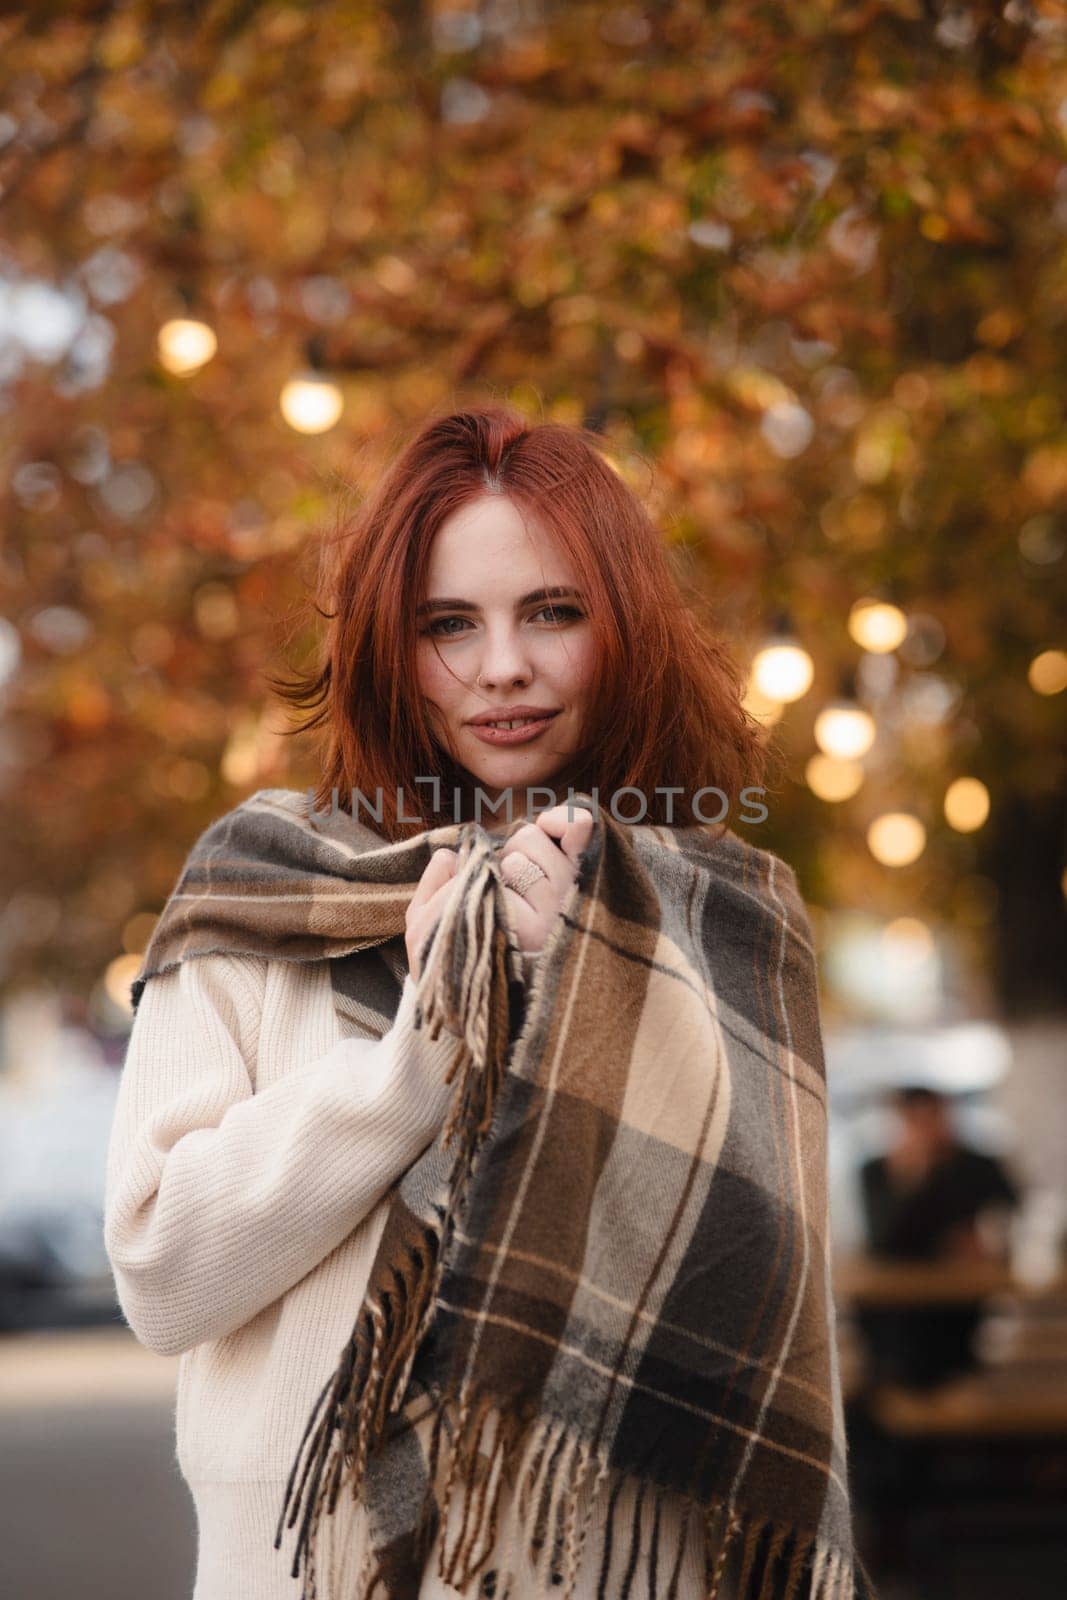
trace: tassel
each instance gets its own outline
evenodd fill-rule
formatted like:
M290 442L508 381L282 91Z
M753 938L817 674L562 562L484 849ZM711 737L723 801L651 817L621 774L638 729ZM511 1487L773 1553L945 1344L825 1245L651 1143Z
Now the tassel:
M469 1413L470 1393L468 1389L461 1393L459 1404L459 1414L448 1460L440 1510L443 1531L442 1548L438 1574L447 1582L449 1566L446 1554L453 1488L460 1470L460 1461L464 1431Z
M543 1429L534 1426L522 1443L516 1471L511 1477L513 1489L512 1501L505 1523L503 1557L501 1578L506 1587L505 1593L509 1595L516 1580L521 1528L524 1520L523 1503L523 1488L528 1469L529 1457L533 1451L544 1449L539 1442Z
M776 1600L780 1590L775 1581L775 1572L782 1549L788 1536L788 1529L778 1528L772 1531L768 1529L770 1536L766 1552L763 1578L757 1593L757 1600Z
M563 1475L558 1462L568 1443L568 1436L561 1425L556 1438L546 1459L544 1476L537 1500L537 1512L533 1522L532 1547L538 1551L536 1567L546 1583L550 1581L555 1558L554 1543L554 1514L556 1499Z
M648 1561L648 1600L657 1600L657 1584L660 1525L664 1494L663 1490L656 1490L653 1523L650 1539Z
M288 1519L288 1526L292 1526L299 1511L302 1496L307 1492L304 1513L295 1548L291 1577L297 1578L301 1556L311 1557L309 1538L313 1512L334 1426L333 1415L338 1397L346 1388L353 1370L355 1353L355 1332L347 1347L338 1371L328 1382L309 1420L300 1449L308 1441L308 1456ZM291 1499L294 1480L300 1457L300 1450L290 1476L274 1546L280 1546L282 1524ZM306 1571L311 1596L314 1591L313 1562L309 1562ZM321 1420L313 1434L311 1428L324 1400L326 1401Z
M536 1576L541 1572L541 1553L545 1543L543 1529L542 1501L550 1465L556 1444L558 1425L551 1419L543 1430L542 1444L532 1464L525 1500L529 1510L523 1510L524 1531L526 1535L521 1548L521 1556L530 1563Z
M809 1600L822 1600L825 1593L823 1586L823 1578L830 1552L827 1546L819 1546L816 1550L812 1571Z
M585 1512L577 1538L574 1562L576 1570L579 1566L586 1539L601 1489L609 1474L609 1463L606 1454L598 1456L598 1469L587 1500Z
M549 1526L552 1531L552 1582L559 1585L565 1582L569 1564L569 1541L574 1521L574 1496L583 1458L587 1455L587 1447L582 1439L575 1435L567 1438L560 1467L558 1489L552 1509Z
M738 1581L738 1592L741 1597L747 1597L749 1593L749 1582L755 1562L760 1534L765 1524L763 1518L750 1524L746 1530L743 1543L743 1559Z
M799 1600L800 1582L804 1568L810 1556L810 1542L795 1536L793 1555L787 1575L782 1600Z
M735 1535L742 1529L742 1519L736 1511L727 1506L715 1506L708 1512L706 1520L706 1550L709 1543L717 1546L717 1554L711 1571L706 1600L717 1600L727 1561ZM715 1537L711 1537L711 1524L714 1520L720 1524Z
M277 1526L274 1541L274 1548L279 1550L282 1542L286 1510L290 1503L302 1453L328 1394L334 1385L335 1378L332 1373L320 1392L307 1421L287 1482L285 1498ZM290 1575L296 1577L295 1569Z
M462 1591L491 1555L496 1536L500 1478L503 1471L508 1440L506 1424L501 1412L493 1410L489 1424L495 1427L495 1436L486 1467L482 1473L471 1536L466 1547L457 1552L457 1560L463 1559L456 1585ZM477 1537L481 1532L481 1551L476 1553Z
M613 1544L613 1526L617 1500L625 1480L618 1476L612 1487L609 1497L601 1546L601 1561L596 1590L596 1600L606 1600L606 1585L610 1569Z
M630 1592L640 1553L642 1530L642 1514L647 1485L647 1479L641 1479L637 1492L631 1526L631 1541L619 1600L629 1600Z
M578 1553L577 1546L577 1515L580 1492L588 1474L593 1455L591 1447L582 1440L576 1454L577 1469L574 1474L567 1500L564 1522L564 1590L560 1600L572 1600L573 1593L577 1578Z
M459 1529L451 1557L446 1561L443 1576L447 1583L453 1584L457 1565L468 1538L468 1530L474 1505L474 1493L482 1434L491 1406L490 1396L482 1396L475 1412L468 1443L466 1423L469 1406L467 1401L456 1430L462 1437L462 1448L459 1444L454 1448L446 1483L445 1496L441 1515L447 1533L452 1495L458 1477L462 1478L464 1497Z
M824 1577L824 1588L826 1600L833 1600L837 1590L839 1573L839 1558L837 1553L833 1552L830 1556Z
M688 1537L689 1522L692 1512L692 1504L691 1500L686 1500L683 1506L674 1562L666 1593L665 1600L675 1600L683 1560Z

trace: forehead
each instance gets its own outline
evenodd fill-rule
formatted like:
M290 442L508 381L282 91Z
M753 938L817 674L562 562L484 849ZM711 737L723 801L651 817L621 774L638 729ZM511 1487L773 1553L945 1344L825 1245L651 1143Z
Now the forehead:
M532 580L553 583L573 582L574 573L565 548L556 534L532 512L521 510L507 497L493 493L465 505L445 519L431 543L426 586L432 590L447 582L450 595L461 585L463 594L473 598L476 590L532 587Z

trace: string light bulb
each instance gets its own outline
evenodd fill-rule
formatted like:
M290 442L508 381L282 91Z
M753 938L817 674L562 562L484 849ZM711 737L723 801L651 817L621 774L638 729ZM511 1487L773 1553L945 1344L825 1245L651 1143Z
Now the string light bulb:
M959 832L973 832L982 826L988 817L990 808L990 797L988 789L979 779L964 775L953 781L946 791L943 804L945 817L951 827Z
M217 353L218 341L215 332L208 324L193 318L175 318L167 321L160 328L157 335L157 351L161 365L172 374L183 376L201 369Z
M908 630L907 618L901 609L887 600L873 597L866 597L855 602L850 609L847 626L851 638L865 650L878 654L892 652L903 642Z
M864 780L864 770L860 762L817 753L809 759L805 768L805 779L812 792L819 798L830 803L837 803L850 798L860 790Z
M1028 678L1030 685L1037 693L1048 696L1056 694L1067 688L1067 653L1057 649L1050 649L1040 653L1031 661L1028 671Z
M305 343L305 368L285 383L279 398L279 406L286 421L295 431L306 434L325 433L336 424L345 408L342 390L325 372L325 358L321 336L313 335Z
M926 831L919 818L909 813L896 812L883 814L872 821L867 830L867 844L871 853L881 864L889 866L906 866L917 860L925 849Z
M837 697L820 710L815 719L813 731L816 742L826 756L846 761L857 761L872 747L876 733L875 719L856 701L854 673L844 673L841 678Z
M811 657L795 636L789 614L781 611L773 620L771 633L766 642L757 653L752 663L752 681L756 690L768 699L785 704L800 699L810 688L814 675L814 665Z

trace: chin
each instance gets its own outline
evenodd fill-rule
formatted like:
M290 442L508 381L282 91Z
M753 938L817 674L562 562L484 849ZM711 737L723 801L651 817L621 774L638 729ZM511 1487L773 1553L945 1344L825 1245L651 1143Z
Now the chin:
M535 769L509 769L502 766L498 768L490 768L485 766L479 770L472 769L475 781L486 790L504 790L509 788L513 790L513 804L524 802L526 789L552 785L551 771L545 772Z
M489 791L496 791L510 788L514 790L513 805L524 802L526 789L541 786L550 787L553 783L553 776L560 768L561 762L557 759L535 766L502 755L498 758L486 760L483 752L479 751L480 760L473 757L464 764L476 784Z

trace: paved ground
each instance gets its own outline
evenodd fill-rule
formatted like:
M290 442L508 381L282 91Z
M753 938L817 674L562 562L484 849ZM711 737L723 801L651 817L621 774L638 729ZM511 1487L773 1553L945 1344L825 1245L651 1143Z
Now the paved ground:
M121 1328L7 1335L0 1339L0 1594L7 1600L190 1600L195 1564L195 1518L192 1502L173 1456L173 1406L178 1360L152 1355Z

